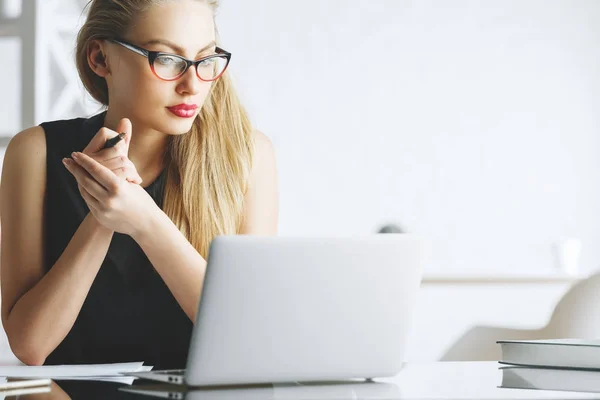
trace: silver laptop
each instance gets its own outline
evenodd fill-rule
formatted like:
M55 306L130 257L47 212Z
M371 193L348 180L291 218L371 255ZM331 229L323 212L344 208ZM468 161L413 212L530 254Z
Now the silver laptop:
M186 369L182 370L139 372L130 374L141 378L191 386L231 385L288 382L306 382L386 377L396 375L402 366L407 335L422 275L422 247L419 239L407 234L377 234L363 237L276 237L241 235L216 237L211 244L203 290L191 340Z

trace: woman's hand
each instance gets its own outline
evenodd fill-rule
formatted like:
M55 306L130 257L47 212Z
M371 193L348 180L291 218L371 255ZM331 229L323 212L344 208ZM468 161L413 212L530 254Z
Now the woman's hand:
M82 152L98 162L113 172L118 177L123 178L132 183L141 184L142 180L137 171L133 163L129 160L128 155L129 146L132 132L132 125L129 119L123 117L117 126L117 132L104 127L100 129ZM126 133L124 139L118 142L113 148L103 149L102 148L107 140L116 136L122 132Z
M143 233L151 218L161 210L153 199L140 185L132 183L118 177L109 169L84 153L76 152L72 154L73 159L64 158L63 162L68 170L76 179L82 196L86 202L91 212L100 224L113 231L134 236L139 233Z

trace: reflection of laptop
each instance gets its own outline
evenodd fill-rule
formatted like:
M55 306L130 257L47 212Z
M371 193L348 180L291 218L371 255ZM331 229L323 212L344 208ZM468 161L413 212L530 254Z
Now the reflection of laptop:
M361 399L392 399L396 400L401 398L401 393L397 384L384 382L363 382L328 383L318 384L282 384L266 385L250 387L246 386L228 387L217 387L198 389L187 389L183 386L164 384L129 386L119 388L120 391L167 399L204 400L296 400Z
M422 274L421 243L409 234L378 234L364 237L274 237L241 235L216 237L211 244L201 300L192 335L186 370L130 373L141 378L193 386L332 380L393 376L399 372L403 359L408 328Z

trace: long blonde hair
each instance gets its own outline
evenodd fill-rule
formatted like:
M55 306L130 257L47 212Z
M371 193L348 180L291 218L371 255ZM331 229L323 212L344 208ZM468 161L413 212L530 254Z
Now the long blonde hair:
M214 84L189 133L171 138L166 157L168 168L162 208L190 242L205 259L208 255L210 241L219 234L237 234L243 222L244 197L253 159L252 128L248 117L235 92L229 75L226 71ZM105 79L95 74L89 67L87 58L88 46L92 40L115 39L126 33L134 18L154 4L162 3L166 0L91 0L88 4L89 9L87 19L77 35L76 62L79 75L87 91L104 106L108 106L108 89ZM199 0L207 3L216 12L218 0Z

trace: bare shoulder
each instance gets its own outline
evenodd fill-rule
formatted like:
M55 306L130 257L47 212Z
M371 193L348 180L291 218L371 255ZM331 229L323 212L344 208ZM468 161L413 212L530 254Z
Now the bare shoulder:
M0 199L0 204L9 204L15 202L21 202L24 200L19 196L34 196L44 191L46 182L45 176L46 172L46 139L44 129L38 125L20 132L11 139L6 149L3 161L2 168ZM3 218L7 213L2 213Z
M15 185L20 186L24 185L23 179L34 182L34 185L28 185L31 191L44 186L41 183L45 184L46 162L46 139L44 129L38 125L20 132L11 139L5 151L2 167L2 173L1 182L5 192L10 193L15 189Z
M254 153L252 171L248 189L245 198L244 220L239 233L244 234L271 235L276 234L278 222L278 182L275 152L273 144L269 137L257 130L253 130L252 134L254 145Z
M15 135L10 141L6 150L4 161L4 166L8 162L10 163L33 162L38 165L46 160L46 142L45 133L42 127L39 126L35 126L22 131ZM27 157L26 160L22 160L23 157Z
M274 145L269 137L260 131L255 129L252 133L254 147L254 151L252 173L254 180L266 178L276 173L277 163Z
M255 159L263 159L266 157L267 159L274 158L275 154L275 150L272 142L270 138L259 130L254 129L252 133L252 137L254 145Z
M19 132L11 139L6 149L3 161L1 178L0 203L5 212L1 213L3 223L6 217L14 215L6 209L6 205L16 203L20 207L27 203L40 202L37 196L45 190L46 158L46 140L45 133L42 127L36 126Z
M273 146L271 139L266 135L262 132L256 129L255 128L252 132L252 137L255 144L255 146L263 148L272 148Z

